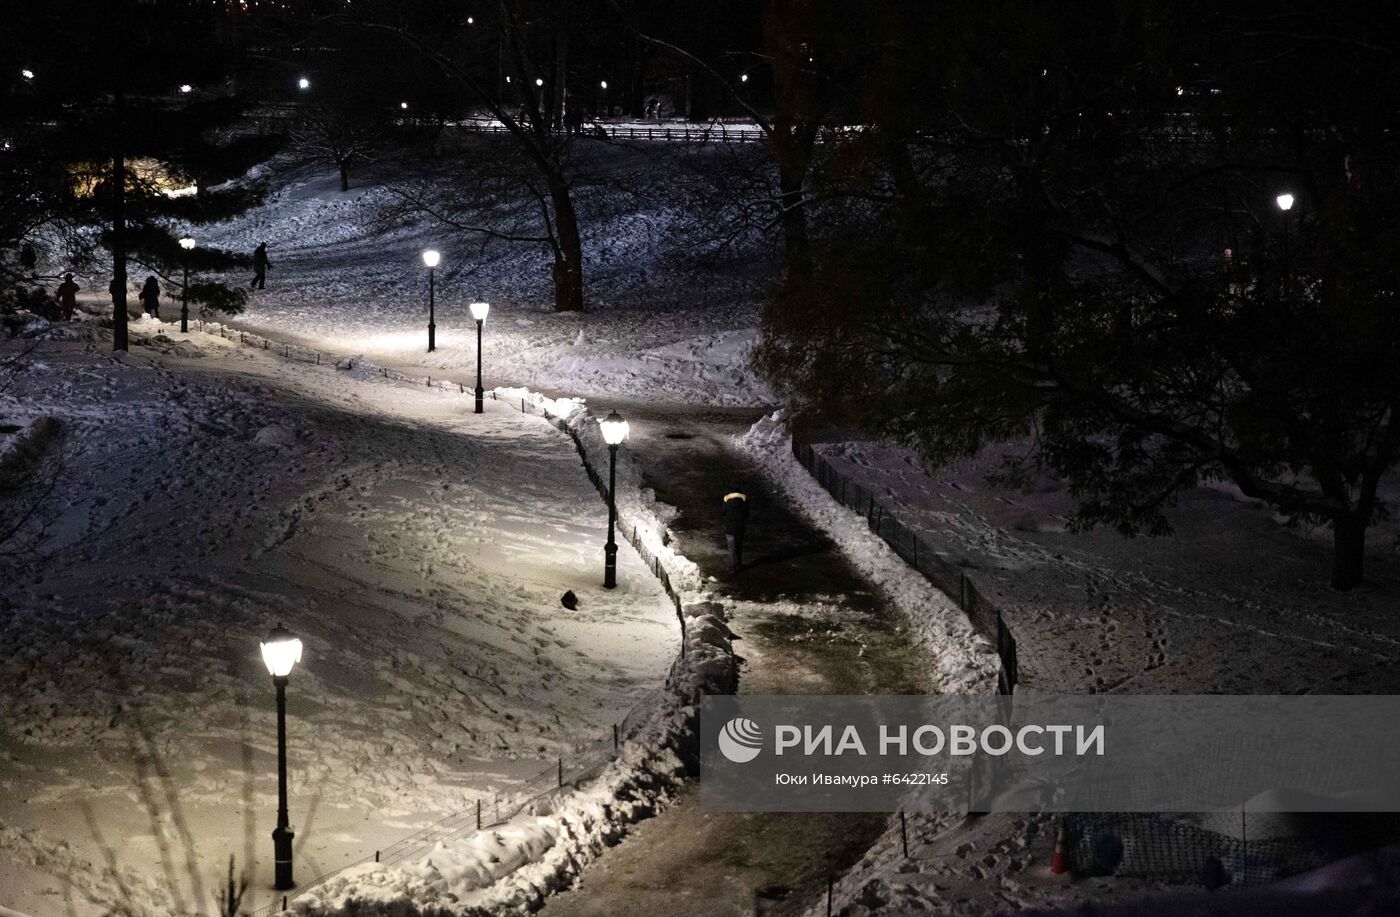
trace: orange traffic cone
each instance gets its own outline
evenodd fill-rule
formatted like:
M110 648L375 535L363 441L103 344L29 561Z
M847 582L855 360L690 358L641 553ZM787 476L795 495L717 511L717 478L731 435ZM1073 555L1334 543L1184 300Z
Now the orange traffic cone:
M1068 871L1067 847L1068 837L1066 824L1061 820L1052 856L1050 871L1052 875L1061 875Z

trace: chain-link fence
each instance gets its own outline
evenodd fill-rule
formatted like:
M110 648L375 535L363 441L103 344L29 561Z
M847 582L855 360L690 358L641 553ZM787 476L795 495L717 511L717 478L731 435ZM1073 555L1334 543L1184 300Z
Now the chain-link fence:
M947 558L934 546L901 520L893 510L875 496L874 492L840 472L810 445L799 445L794 439L792 447L793 455L815 480L842 505L864 516L870 529L887 543L900 557L958 605L967 616L974 629L996 645L1000 663L998 693L1013 694L1019 671L1016 640L997 607L985 597L965 571Z

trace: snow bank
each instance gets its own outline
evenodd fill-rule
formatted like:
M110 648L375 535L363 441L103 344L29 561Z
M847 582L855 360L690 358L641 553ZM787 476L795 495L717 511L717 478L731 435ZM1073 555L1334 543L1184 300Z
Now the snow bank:
M974 630L962 611L946 596L900 558L883 540L870 531L862 517L837 503L802 467L791 454L791 443L779 410L761 419L734 442L738 448L758 461L806 516L836 542L855 566L891 597L936 662L934 677L937 687L947 693L980 693L995 690L998 663L994 648Z

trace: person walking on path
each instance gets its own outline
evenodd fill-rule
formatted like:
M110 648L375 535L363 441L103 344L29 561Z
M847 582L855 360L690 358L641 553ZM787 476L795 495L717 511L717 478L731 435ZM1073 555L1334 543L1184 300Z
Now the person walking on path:
M736 491L728 494L724 497L724 526L731 571L737 573L742 566L743 552L743 540L749 513L747 497L744 493Z
M159 303L160 289L159 284L155 276L148 276L139 295L139 299L143 304L146 312L152 317L159 320Z
M76 309L76 297L79 287L74 281L72 272L65 272L63 282L57 287L57 293L64 320L72 322Z
M266 272L270 266L267 254L266 242L258 244L252 255L254 272L254 277L250 284L250 289L265 289Z

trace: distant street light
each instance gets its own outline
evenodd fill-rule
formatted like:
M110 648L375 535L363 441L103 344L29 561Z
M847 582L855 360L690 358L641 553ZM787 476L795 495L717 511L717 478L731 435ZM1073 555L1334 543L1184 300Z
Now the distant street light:
M297 87L302 91L308 90L311 86L311 82L309 78L302 76L297 81Z
M26 68L20 71L22 78L27 81L31 81L35 78L35 74L33 70Z
M740 75L741 82L746 82L750 79L747 73L744 73Z
M536 87L542 87L544 83L543 78L536 78L535 83Z
M1293 194L1289 193L1281 193L1276 198L1276 203L1280 210L1287 212L1292 209L1295 202L1295 198Z
M409 104L406 100L400 103L400 107L402 110L406 110L409 108Z
M627 438L629 431L629 424L614 409L600 424L603 437L609 448L610 464L608 498L609 516L607 541L605 545L605 576L603 584L605 588L614 588L616 584L616 565L617 545L615 541L616 503L615 499L617 450L620 444Z
M440 252L430 249L424 251L422 255L423 262L429 269L429 300L430 308L428 328L428 352L435 352L435 269L440 262Z
M278 742L278 778L279 802L277 825L272 834L274 842L275 888L279 890L294 888L293 871L293 831L289 828L286 765L286 688L291 670L302 656L302 642L288 631L280 623L269 632L267 640L261 643L262 657L276 687Z
M186 83L179 86L179 91L184 94L192 93L193 89L193 85Z
M489 312L489 303L482 301L470 303L470 311L476 322L477 330L477 381L475 391L475 413L483 413L484 391L482 381L482 334L484 322Z
M188 298L189 276L189 266L188 253L183 258L183 266L184 280L181 292L181 325L180 329L182 333L188 333ZM186 237L179 240L180 247L187 253L195 248L197 242L192 238Z
M604 90L608 90L608 84L606 80L602 80L600 83L600 88Z

